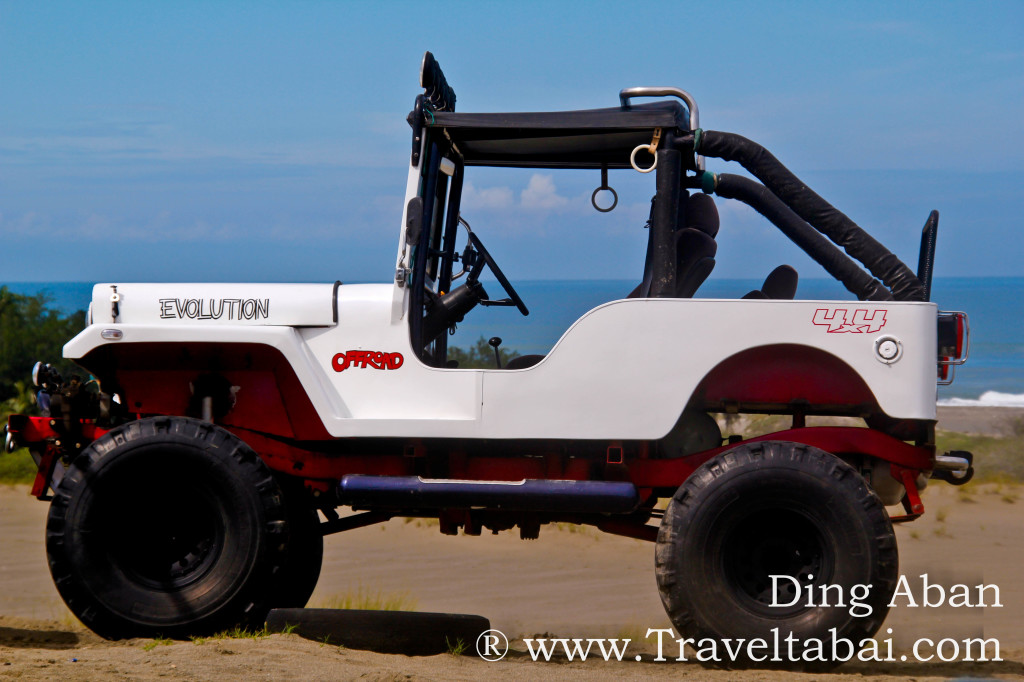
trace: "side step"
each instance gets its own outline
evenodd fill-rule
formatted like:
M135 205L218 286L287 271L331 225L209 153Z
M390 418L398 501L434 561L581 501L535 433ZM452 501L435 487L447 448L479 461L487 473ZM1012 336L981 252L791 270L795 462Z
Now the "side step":
M638 496L634 484L627 482L556 480L482 481L438 479L425 479L416 476L394 477L350 474L342 478L339 489L341 503L360 509L416 509L477 508L531 512L616 513L628 513L638 505Z

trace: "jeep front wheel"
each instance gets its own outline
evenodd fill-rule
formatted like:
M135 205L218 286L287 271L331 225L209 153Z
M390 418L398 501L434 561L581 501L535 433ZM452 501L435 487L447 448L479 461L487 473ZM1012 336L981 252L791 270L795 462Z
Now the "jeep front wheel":
M305 606L314 591L320 576L323 559L323 536L319 515L314 505L312 496L299 481L287 476L275 476L282 491L288 529L288 555L272 589L271 607L276 608L301 608Z
M815 638L825 643L826 658L831 659L831 628L857 646L880 628L897 581L898 561L895 537L885 508L855 469L833 455L810 446L787 442L759 442L740 446L708 461L684 482L670 502L660 527L656 547L656 575L663 604L680 637L713 640L762 638L769 642L769 657L776 628L781 641L792 633L795 659L807 651L816 663L837 663L842 661L820 660L809 650Z
M280 488L258 456L244 443L221 428L194 419L167 417L135 421L118 428L89 445L74 461L55 492L47 523L47 550L50 569L58 590L71 611L96 633L111 639L145 636L181 637L213 632L234 626L255 627L263 623L275 576L284 564L287 547L287 524Z

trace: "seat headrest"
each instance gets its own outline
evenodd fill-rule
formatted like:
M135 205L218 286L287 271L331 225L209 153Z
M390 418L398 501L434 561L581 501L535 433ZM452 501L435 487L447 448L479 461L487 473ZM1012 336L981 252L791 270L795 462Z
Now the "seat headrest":
M779 300L792 300L795 296L798 284L798 273L794 268L788 265L780 265L768 274L764 282L762 289L767 298Z
M676 237L677 259L679 267L685 267L687 263L692 263L703 257L715 257L717 250L717 242L704 231L693 228L687 228L679 231Z
M719 230L720 222L717 208L711 196L701 193L696 193L686 198L686 223L685 227L699 230L712 238L716 236Z

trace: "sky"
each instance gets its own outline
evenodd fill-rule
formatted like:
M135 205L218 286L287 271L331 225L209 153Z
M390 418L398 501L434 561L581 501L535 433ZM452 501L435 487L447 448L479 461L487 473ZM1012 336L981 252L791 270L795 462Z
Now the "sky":
M691 91L699 103L702 128L740 133L761 143L818 192L916 268L920 230L931 208L941 211L936 276L1024 276L1024 2L718 2L714 3L492 2L14 2L0 0L0 281L388 281L392 277L412 136L405 119L417 94L421 54L431 49L458 95L458 111L557 110L617 106L620 88L666 84ZM611 214L596 213L589 203L599 172L470 169L463 213L511 279L638 279L643 271L645 220L655 179L626 169L609 174L621 202ZM807 278L826 274L768 223L742 205L717 199L722 220L715 277L762 277L779 263L791 263ZM743 172L735 165L709 159L709 171Z

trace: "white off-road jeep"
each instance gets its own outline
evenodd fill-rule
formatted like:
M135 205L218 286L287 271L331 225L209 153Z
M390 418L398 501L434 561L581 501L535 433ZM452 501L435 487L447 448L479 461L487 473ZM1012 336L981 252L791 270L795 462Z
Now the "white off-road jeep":
M929 299L938 213L927 219L917 273L802 183L766 150L743 136L700 129L696 102L675 88L627 88L613 108L541 113L456 113L454 94L429 52L411 115L412 149L396 262L381 265L390 281L382 284L97 284L86 329L66 345L63 353L98 379L101 392L37 366L43 417L11 416L7 446L28 445L40 465L33 495L52 500L46 534L49 563L59 593L82 622L106 637L195 634L262 621L269 608L304 606L320 575L323 535L402 517L438 517L442 533L512 530L530 539L548 522L576 523L655 542L654 566L663 602L678 631L687 637L764 637L774 627L800 638L824 636L831 629L856 642L879 629L897 579L898 559L892 524L924 513L919 493L928 478L964 483L973 472L969 453L935 454L936 387L966 356L966 315L940 312ZM478 306L527 307L482 241L460 212L463 189L475 166L539 169L651 169L654 187L645 266L636 288L583 314L545 355L526 355L491 369L460 368L448 358L448 331ZM693 298L714 266L719 219L712 195L739 200L758 210L859 300L800 300L795 270L781 265L758 290L730 300ZM794 588L870 585L871 616L855 617L846 609L790 603ZM791 427L768 435L723 437L715 414L791 414ZM758 179L704 172L704 156L736 161ZM808 415L859 417L861 426L807 426ZM488 268L498 285L480 283Z

